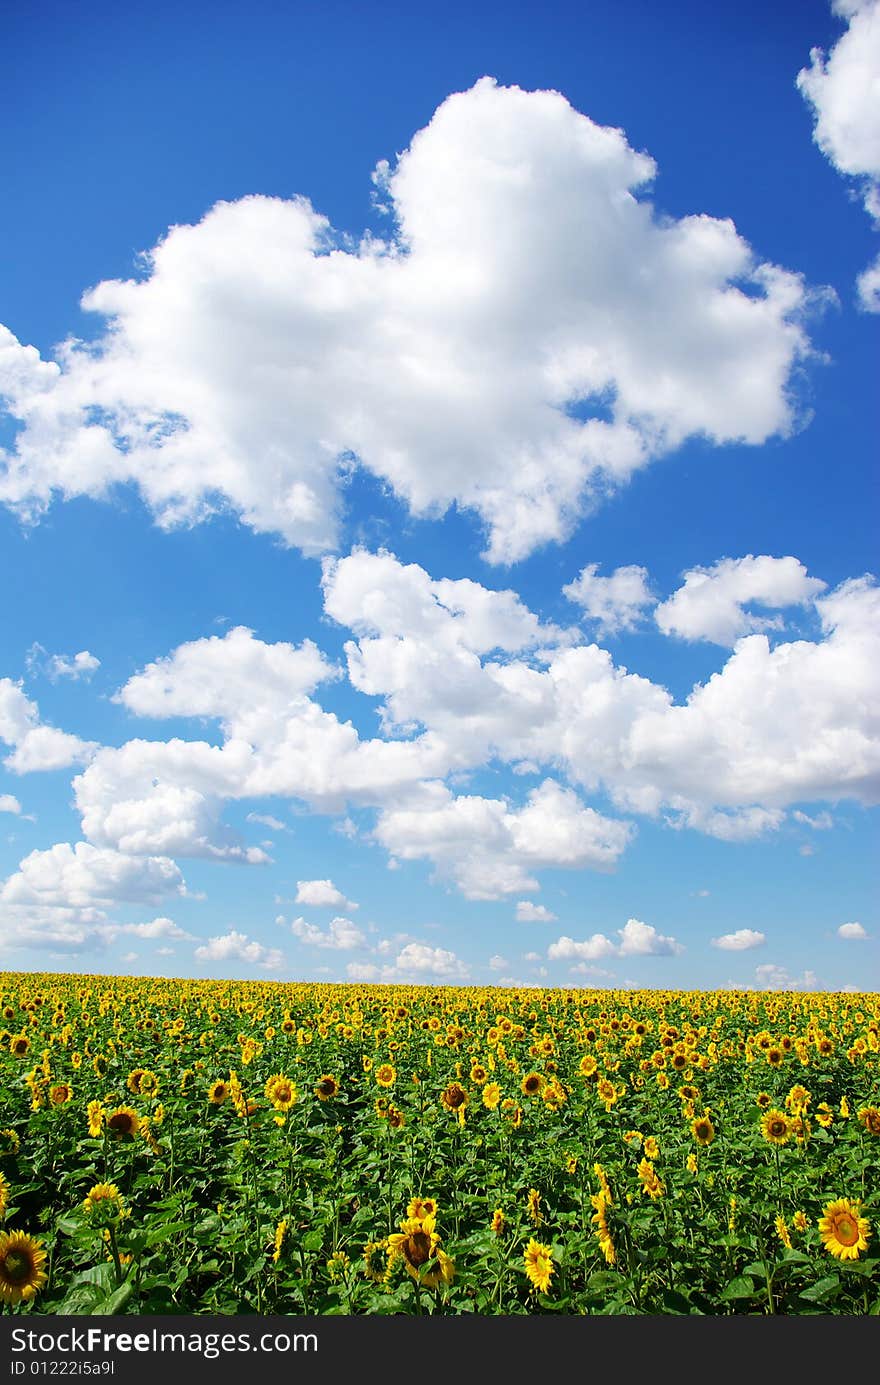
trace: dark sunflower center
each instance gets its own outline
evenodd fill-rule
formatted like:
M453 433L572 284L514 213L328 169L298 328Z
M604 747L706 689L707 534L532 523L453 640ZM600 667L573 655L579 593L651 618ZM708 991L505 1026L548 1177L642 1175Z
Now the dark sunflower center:
M4 1278L15 1285L20 1285L28 1280L33 1270L33 1263L30 1257L25 1251L13 1249L7 1252L0 1264Z
M447 1091L447 1099L450 1106L457 1109L465 1099L465 1094L462 1088L454 1086Z
M319 1089L324 1096L333 1096L335 1089L335 1082L329 1080L325 1080L319 1083Z
M414 1268L418 1268L429 1260L431 1253L431 1241L429 1235L423 1231L419 1231L412 1234L408 1239L405 1246L406 1258Z
M126 1114L119 1114L112 1117L109 1122L109 1127L116 1132L122 1134L127 1134L132 1132L132 1121L130 1116Z

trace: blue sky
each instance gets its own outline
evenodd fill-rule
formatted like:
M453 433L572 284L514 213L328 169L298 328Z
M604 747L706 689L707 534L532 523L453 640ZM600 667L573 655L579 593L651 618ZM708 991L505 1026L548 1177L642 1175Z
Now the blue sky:
M149 974L598 986L866 988L878 985L875 847L880 755L875 459L880 131L870 86L880 73L880 5L862 0L772 5L450 5L428 14L403 6L154 5L146 16L99 3L7 18L2 93L5 211L0 237L0 967Z

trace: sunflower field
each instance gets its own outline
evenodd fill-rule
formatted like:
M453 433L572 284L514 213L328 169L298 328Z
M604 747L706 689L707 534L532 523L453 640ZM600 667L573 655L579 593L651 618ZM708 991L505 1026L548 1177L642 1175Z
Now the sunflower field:
M3 1313L418 1314L880 1314L880 1039L880 996L868 994L550 990L192 981L0 973L0 1309Z

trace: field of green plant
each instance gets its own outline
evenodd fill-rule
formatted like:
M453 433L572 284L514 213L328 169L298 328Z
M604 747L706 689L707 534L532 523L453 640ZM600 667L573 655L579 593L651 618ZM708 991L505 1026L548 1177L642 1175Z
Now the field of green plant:
M0 974L0 1309L3 1313L520 1314L867 1314L880 1312L880 1115L878 995L508 989L176 981L89 976Z

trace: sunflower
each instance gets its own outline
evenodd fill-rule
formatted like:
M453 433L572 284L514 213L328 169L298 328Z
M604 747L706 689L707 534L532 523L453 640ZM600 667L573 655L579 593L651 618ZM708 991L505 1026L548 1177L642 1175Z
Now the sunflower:
M389 1127L395 1130L402 1129L405 1125L406 1121L403 1112L392 1104L387 1108L386 1119Z
M154 1096L158 1093L159 1083L157 1076L152 1070L143 1070L140 1079L140 1083L139 1094L149 1097Z
M829 1104L825 1102L820 1102L817 1106L815 1112L815 1117L820 1126L826 1129L832 1125L834 1120L834 1114L833 1110Z
M598 1243L607 1264L613 1266L616 1262L616 1252L607 1217L608 1208L613 1204L607 1185L602 1187L599 1193L591 1196L591 1202L595 1210L591 1220L595 1226Z
M761 1121L761 1130L766 1140L775 1145L784 1145L789 1141L792 1133L788 1118L783 1112L774 1108L767 1110Z
M551 1278L554 1272L553 1256L552 1247L530 1240L524 1252L524 1264L525 1272L536 1292L548 1293Z
M874 1106L866 1106L858 1110L857 1115L858 1121L864 1126L866 1131L874 1135L880 1136L880 1109Z
M88 1103L87 1109L88 1125L88 1135L92 1138L98 1138L102 1135L103 1127L104 1109L102 1103L98 1100L93 1100Z
M422 1219L428 1217L436 1217L438 1209L436 1199L430 1198L413 1197L410 1201L407 1208L407 1218Z
M521 1092L526 1096L533 1097L540 1094L545 1084L545 1079L541 1074L534 1071L531 1071L524 1076L520 1085Z
M658 1158L660 1151L658 1143L654 1136L649 1136L644 1140L643 1151L646 1158L653 1160Z
M801 1115L805 1113L811 1101L811 1093L800 1084L796 1084L790 1090L785 1100L785 1105L792 1114Z
M862 1250L867 1249L871 1229L869 1220L860 1216L860 1204L846 1199L839 1199L826 1205L818 1224L819 1232L824 1246L829 1253L840 1260L856 1260Z
M637 1172L641 1183L643 1192L653 1200L662 1197L665 1191L662 1183L655 1172L653 1164L644 1157L639 1163Z
M62 1082L52 1086L49 1091L49 1100L51 1105L58 1106L66 1104L71 1100L73 1094L71 1086L67 1083Z
M383 1284L388 1280L390 1269L390 1264L387 1260L387 1240L369 1241L364 1247L362 1256L364 1264L364 1273L367 1278L376 1283Z
M506 1228L506 1218L502 1209L496 1208L493 1213L491 1225L491 1229L496 1237L502 1236Z
M496 1110L501 1099L501 1089L499 1083L491 1082L485 1085L482 1092L482 1102L485 1107L491 1110Z
M20 1147L20 1140L16 1131L11 1128L0 1129L0 1155L13 1155L17 1154Z
M441 1103L447 1110L457 1113L467 1105L468 1095L465 1089L456 1081L448 1084L441 1095Z
M792 1243L790 1233L786 1221L782 1215L778 1215L775 1219L775 1228L778 1237L783 1246L787 1249L792 1249Z
M540 1225L543 1220L540 1204L541 1204L541 1195L537 1189L531 1188L528 1193L527 1206L527 1211L529 1218L535 1226Z
M338 1095L340 1088L336 1079L333 1075L323 1074L319 1080L314 1090L316 1094L321 1101L327 1101Z
M143 1068L135 1068L129 1074L126 1080L126 1086L133 1095L139 1095L141 1090L141 1079L145 1071Z
M274 1235L274 1247L272 1257L273 1262L276 1264L280 1261L284 1244L289 1228L289 1220L283 1217L277 1224Z
M388 1063L384 1063L377 1068L375 1072L375 1080L382 1088L389 1088L394 1085L396 1078L396 1071L392 1064Z
M107 1130L117 1139L133 1138L138 1132L140 1125L140 1118L133 1108L126 1106L120 1106L105 1114Z
M454 1275L454 1264L441 1248L440 1238L436 1231L436 1221L434 1215L421 1218L407 1218L401 1224L401 1231L387 1237L387 1249L389 1268L398 1257L403 1259L407 1271L416 1282L431 1288L435 1287L441 1282L450 1283Z
M275 1074L268 1079L265 1085L265 1095L277 1112L284 1113L288 1112L298 1100L298 1090L295 1084L289 1078L282 1074Z
M21 1232L0 1233L0 1300L11 1305L31 1301L45 1285L48 1277L43 1268L47 1258L40 1242Z
M798 1210L794 1214L792 1221L794 1228L799 1232L804 1232L808 1229L809 1223L809 1219L803 1211Z
M227 1099L230 1093L228 1083L222 1080L217 1080L210 1083L207 1092L207 1098L210 1104L218 1106L224 1103Z
M9 1050L13 1055L21 1057L26 1055L30 1048L30 1041L25 1034L12 1035L9 1042Z
M772 1046L766 1050L766 1060L769 1065L776 1067L780 1066L784 1060L784 1052L780 1047Z
M580 1059L579 1070L582 1076L589 1078L595 1075L598 1067L596 1058L590 1054L586 1054Z
M124 1201L117 1185L110 1183L98 1183L91 1188L82 1203L82 1208L90 1220L103 1223L109 1220L115 1221L125 1215Z
M763 1111L770 1107L772 1099L769 1093L762 1091L755 1098L756 1103Z
M692 1120L691 1127L691 1131L694 1138L700 1146L707 1146L712 1143L715 1137L715 1127L708 1115Z
M481 1086L487 1082L488 1078L488 1071L479 1064L474 1064L471 1069L470 1076L471 1081L476 1085Z
M0 1173L0 1220L4 1218L9 1202L9 1196L10 1192L9 1185L2 1173Z
M687 1155L686 1165L688 1172L693 1175L697 1175L698 1165L696 1155L692 1152Z

